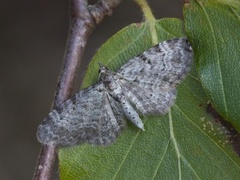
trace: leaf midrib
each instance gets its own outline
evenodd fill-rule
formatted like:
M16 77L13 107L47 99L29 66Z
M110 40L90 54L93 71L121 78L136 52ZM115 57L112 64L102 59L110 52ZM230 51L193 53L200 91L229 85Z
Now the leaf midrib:
M216 55L216 60L218 67L217 69L220 79L221 92L222 92L223 100L224 110L228 118L229 114L228 116L228 109L226 103L226 98L223 82L222 71L220 63L219 53L216 39L216 36L213 29L214 29L211 22L207 12L202 3L197 0L196 1L199 5L203 11L205 15L211 31L213 37L214 43L213 42L214 46L212 47L216 50L213 52L217 52L215 53Z

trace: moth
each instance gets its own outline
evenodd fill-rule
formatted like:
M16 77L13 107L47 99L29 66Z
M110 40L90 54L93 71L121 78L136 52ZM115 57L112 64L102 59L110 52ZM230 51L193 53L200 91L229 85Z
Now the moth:
M144 130L144 125L140 116L157 115L162 115L166 114L174 103L177 91L176 87L184 78L189 71L193 60L193 51L187 39L185 38L176 38L164 41L145 51L141 54L127 61L116 73L101 64L99 66L99 79L95 84L79 92L58 107L52 110L38 127L37 136L38 141L43 144L50 144L54 143L58 146L69 146L77 144L89 143L95 145L108 145L112 144L121 131L126 125L126 119L135 125L139 129Z

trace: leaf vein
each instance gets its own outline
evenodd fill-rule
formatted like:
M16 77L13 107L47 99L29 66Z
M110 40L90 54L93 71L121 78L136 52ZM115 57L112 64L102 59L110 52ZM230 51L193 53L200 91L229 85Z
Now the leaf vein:
M166 155L168 147L169 147L170 142L171 138L169 138L167 145L161 158L157 166L155 171L154 172L152 179L156 179L155 178L160 167L160 165L161 165L165 155Z
M124 163L127 158L127 157L129 154L136 140L140 133L140 129L136 134L131 144L126 152L125 157L124 155L123 160L120 164L119 167L116 171L116 172L113 177L112 179L116 179L116 178L122 167Z
M170 136L174 145L176 151L178 163L178 170L179 180L183 179L182 178L181 167L181 163L180 158L181 160L181 155L178 145L177 141L174 134L173 125L172 114L170 109L168 116L169 114L169 122L170 132Z

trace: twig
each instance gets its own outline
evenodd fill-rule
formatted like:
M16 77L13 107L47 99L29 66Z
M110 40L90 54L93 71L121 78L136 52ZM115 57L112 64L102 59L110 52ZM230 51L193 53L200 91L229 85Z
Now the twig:
M65 101L69 96L72 92L73 85L78 67L79 67L80 61L82 57L87 40L95 25L87 8L87 4L86 0L71 0L70 2L71 14L71 18L70 27L67 45L65 54L64 58L63 67L62 73L60 75L55 96L54 103L54 107L59 105Z
M95 24L99 24L103 19L105 15L110 15L113 8L119 4L123 0L103 0L98 2L94 5L88 7L87 0L70 0L70 10L71 14L70 27L67 45L63 63L63 67L61 72L59 78L57 85L53 104L53 108L59 105L69 98L72 92L73 86L77 72L77 70L79 67L84 50L89 36L95 27ZM51 178L51 173L54 163L56 156L56 147L53 145L43 145L40 152L34 174L33 180L47 180Z

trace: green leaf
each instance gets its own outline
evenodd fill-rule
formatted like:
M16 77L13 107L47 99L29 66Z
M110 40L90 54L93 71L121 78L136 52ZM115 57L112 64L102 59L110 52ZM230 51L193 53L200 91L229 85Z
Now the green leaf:
M68 148L59 149L59 153L60 175L62 180L73 179L104 179L108 180L113 179L183 179L233 179L240 176L240 161L226 140L223 130L214 122L212 116L206 113L206 103L208 99L203 90L197 76L197 72L195 67L193 67L191 73L178 88L178 95L176 103L167 115L159 117L150 117L143 119L145 128L144 132L129 123L127 127L122 133L113 145L106 147L92 146L87 144ZM148 23L130 25L119 32L111 38L100 48L89 66L84 80L83 87L86 87L96 82L98 75L98 62L102 63L111 69L116 70L128 60L152 46L151 42L151 31ZM156 21L155 25L159 42L176 37L181 37L185 35L182 32L182 21L175 19L163 19Z
M239 114L240 106L240 78L239 80L240 58L240 1L234 0L220 0L216 1L211 0L207 1L203 0L192 0L189 6L185 6L185 19L186 21L185 26L187 33L190 38L195 54L195 59L198 64L199 75L202 84L215 109L239 131L240 129L240 112Z

